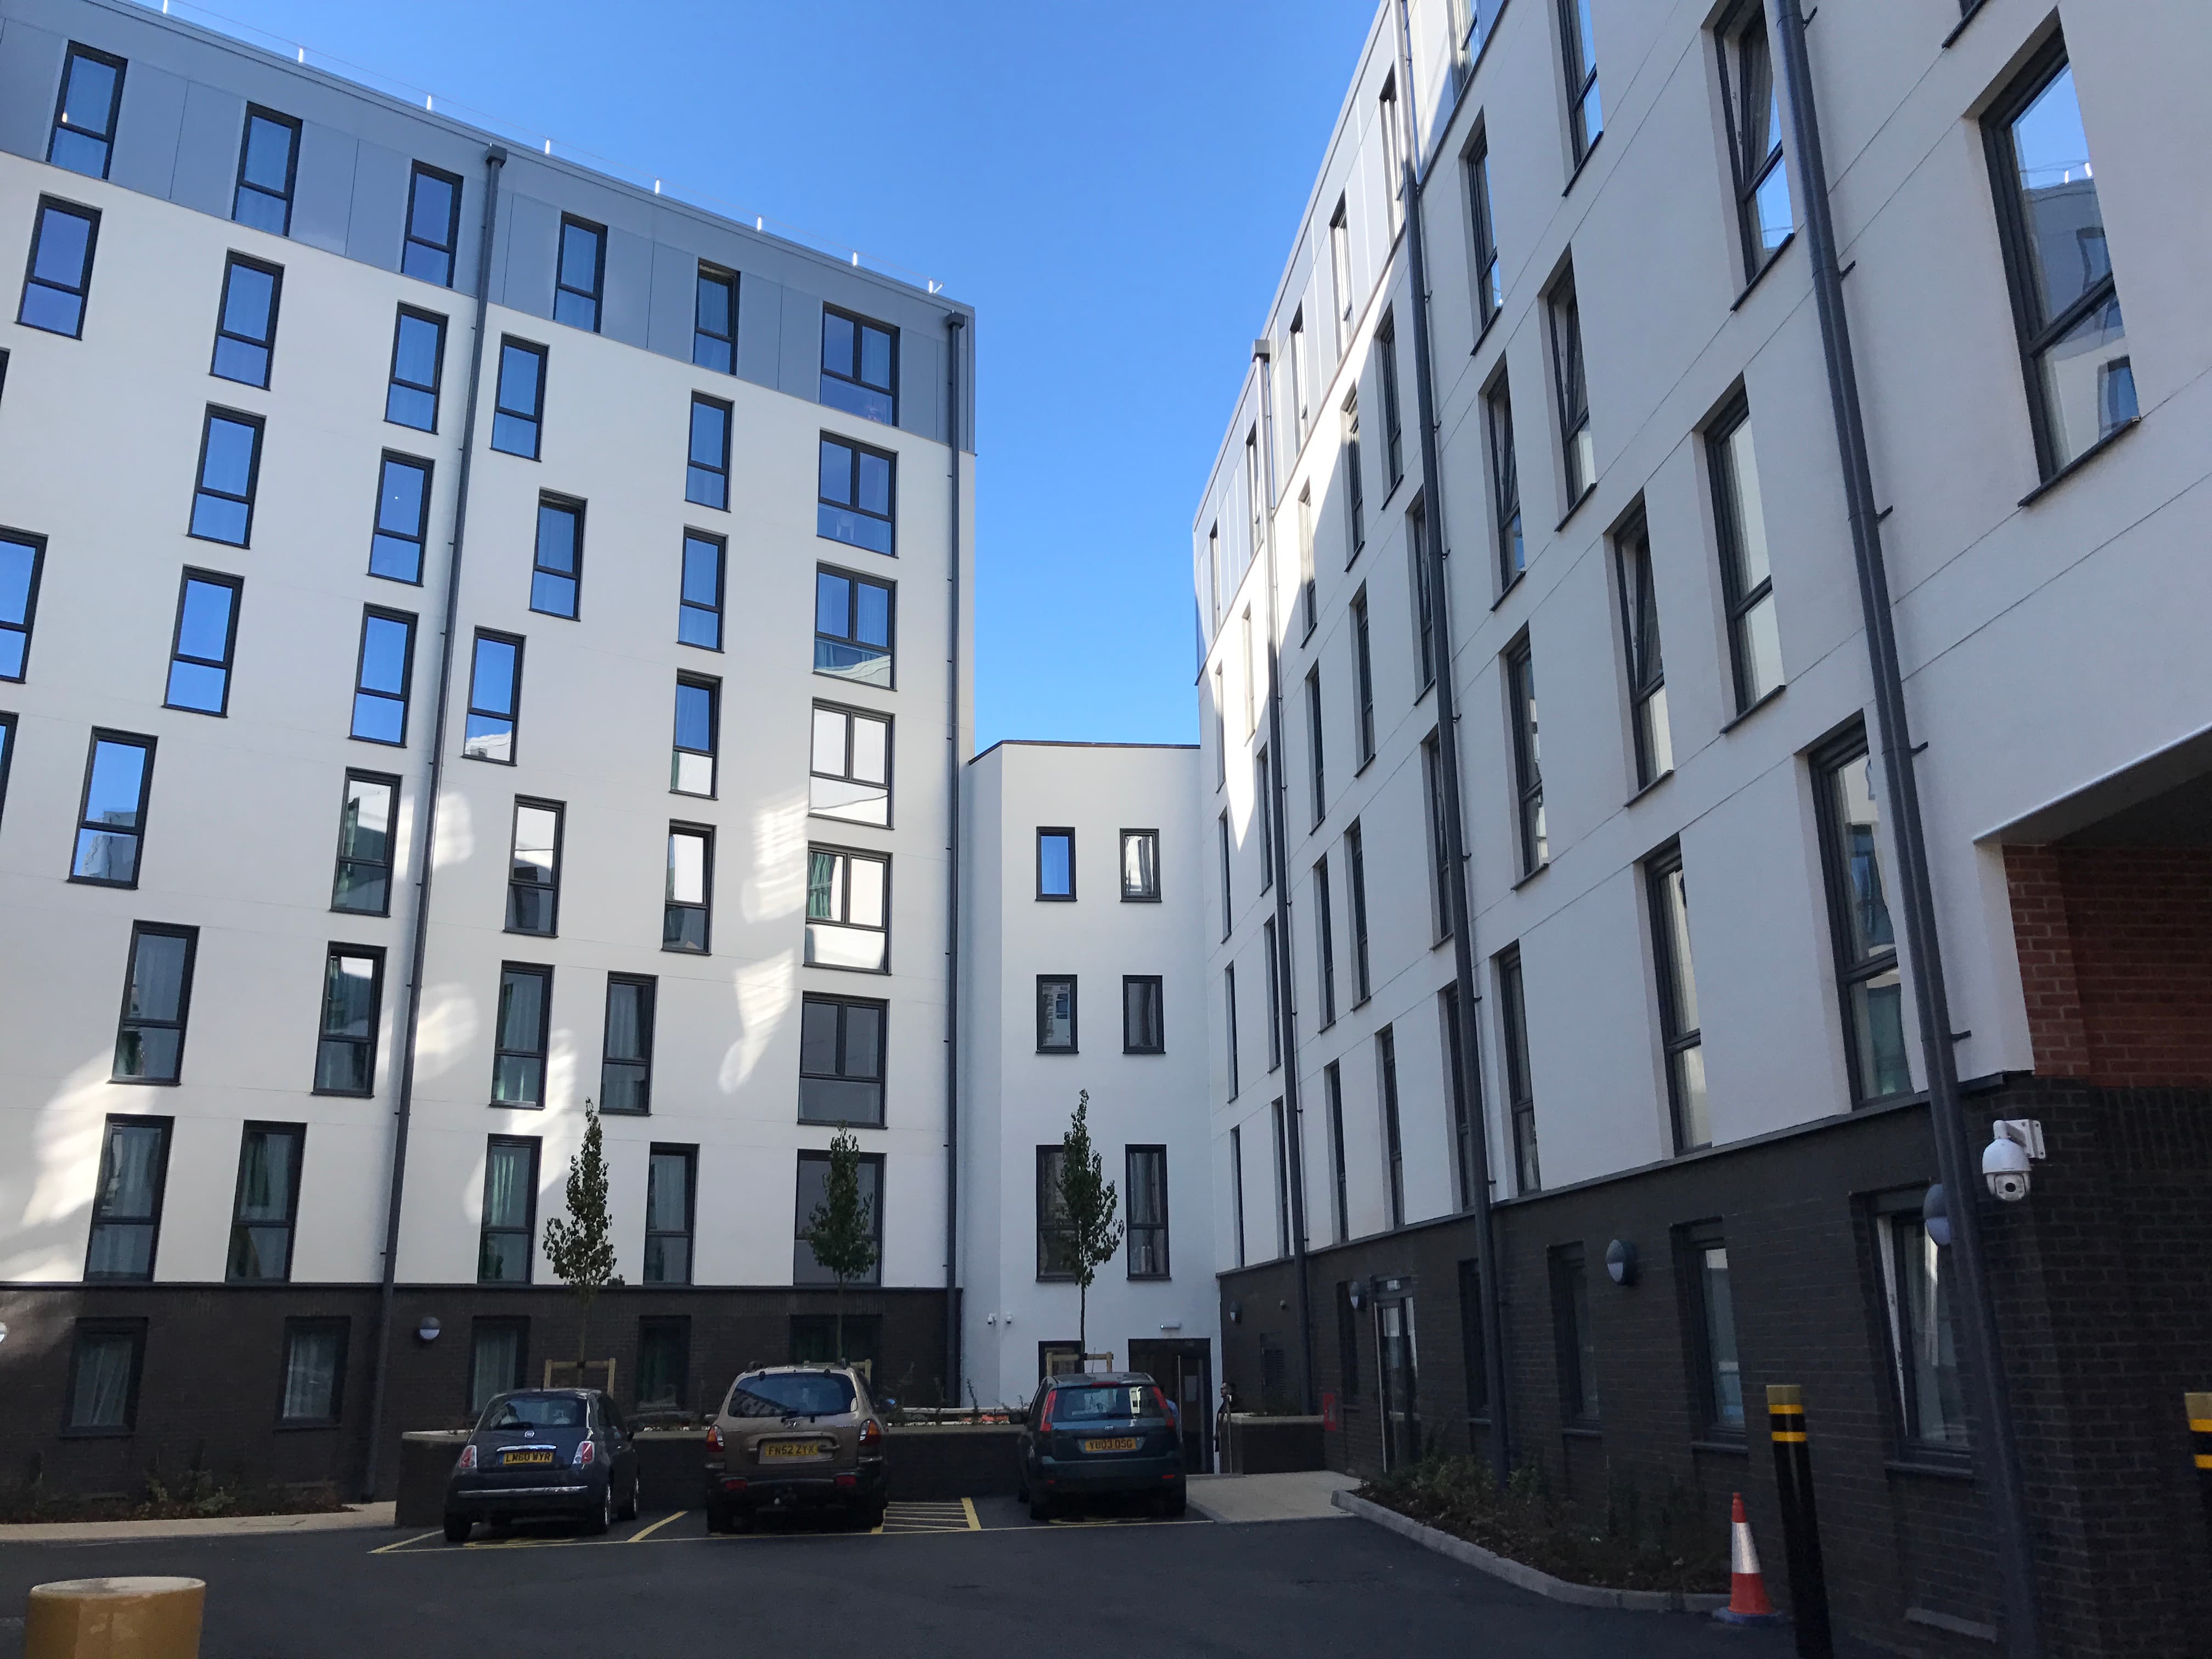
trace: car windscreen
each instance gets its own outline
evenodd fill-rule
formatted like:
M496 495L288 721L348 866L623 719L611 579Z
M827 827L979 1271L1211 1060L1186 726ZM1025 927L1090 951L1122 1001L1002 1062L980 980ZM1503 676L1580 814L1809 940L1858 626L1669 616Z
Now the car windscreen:
M823 1416L840 1414L852 1411L855 1395L849 1379L833 1373L764 1373L740 1378L733 1389L729 1406L730 1414L737 1416Z
M564 1396L519 1396L499 1401L489 1407L478 1428L484 1431L507 1429L580 1429L586 1426L586 1404L581 1399Z
M1148 1415L1146 1397L1152 1391L1143 1385L1064 1387L1054 1391L1049 1407L1052 1421L1056 1424L1073 1421L1128 1419Z

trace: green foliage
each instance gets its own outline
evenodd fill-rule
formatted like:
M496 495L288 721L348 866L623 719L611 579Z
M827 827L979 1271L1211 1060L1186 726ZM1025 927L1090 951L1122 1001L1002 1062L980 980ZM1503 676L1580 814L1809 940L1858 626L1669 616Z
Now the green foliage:
M859 1141L842 1124L831 1138L824 1197L811 1214L805 1237L820 1265L833 1274L837 1284L835 1342L841 1364L846 1359L842 1330L843 1297L847 1284L870 1273L877 1264L880 1250L875 1239L872 1205L860 1190Z
M549 1218L545 1228L544 1249L553 1270L577 1298L580 1310L579 1352L580 1374L588 1346L588 1322L592 1301L601 1290L621 1286L607 1202L607 1184L600 1120L590 1100L586 1101L587 1125L581 1149L571 1158L566 1190L567 1218Z
M1123 1237L1123 1224L1117 1218L1118 1196L1115 1185L1105 1179L1102 1158L1092 1148L1087 1125L1088 1090L1079 1091L1079 1103L1063 1139L1059 1197L1065 1229L1065 1258L1079 1286L1079 1349L1087 1352L1087 1292L1100 1266L1111 1260Z

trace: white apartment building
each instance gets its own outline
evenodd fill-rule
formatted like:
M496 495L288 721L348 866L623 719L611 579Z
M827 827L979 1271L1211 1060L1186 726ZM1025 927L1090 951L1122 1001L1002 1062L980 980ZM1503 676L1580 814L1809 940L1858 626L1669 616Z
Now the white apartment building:
M2212 728L2198 540L2211 336L2197 291L2212 216L2195 169L2212 21L2196 10L2029 0L1929 0L1797 16L1795 0L1384 0L1371 27L1192 523L1201 665L1213 1160L1223 1224L1224 1374L1238 1390L1324 1411L1332 1462L1368 1471L1438 1448L1537 1465L1577 1501L1685 1490L1715 1523L1744 1490L1771 1562L1783 1555L1758 1419L1762 1386L1799 1383L1814 1443L1830 1601L1843 1627L1911 1651L2180 1652L2212 1635L2160 1587L2198 1573L2209 1541L2191 1507L2180 1394L2212 1372L2202 1183L2212 1170L2205 769ZM2045 1147L2024 1203L1990 1200L1976 1162L2005 1119L2038 1122Z

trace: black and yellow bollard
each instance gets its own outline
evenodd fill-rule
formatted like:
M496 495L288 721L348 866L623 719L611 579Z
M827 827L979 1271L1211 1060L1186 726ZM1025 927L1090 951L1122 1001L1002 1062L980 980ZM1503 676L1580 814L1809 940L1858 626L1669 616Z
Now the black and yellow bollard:
M1793 1620L1799 1659L1832 1659L1833 1651L1814 1498L1809 1447L1802 1392L1798 1385L1769 1385L1766 1390Z
M2205 1512L2208 1533L2212 1534L2212 1392L2191 1392L2185 1395L2185 1410L2192 1438L2194 1465Z

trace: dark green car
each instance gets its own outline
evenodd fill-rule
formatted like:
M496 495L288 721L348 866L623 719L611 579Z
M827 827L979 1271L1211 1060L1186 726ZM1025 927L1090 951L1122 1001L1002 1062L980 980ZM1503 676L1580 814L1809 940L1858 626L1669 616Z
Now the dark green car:
M1137 1372L1066 1373L1043 1381L1031 1403L1019 1441L1019 1497L1028 1503L1033 1520L1048 1521L1059 1507L1091 1495L1137 1494L1148 1498L1158 1513L1178 1517L1186 1509L1184 1452L1174 1407L1149 1375Z

